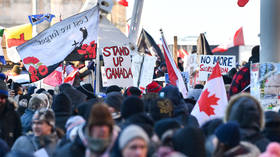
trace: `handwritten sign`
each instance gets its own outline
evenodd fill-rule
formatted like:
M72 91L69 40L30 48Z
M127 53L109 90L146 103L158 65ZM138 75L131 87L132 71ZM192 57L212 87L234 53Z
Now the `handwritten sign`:
M124 46L108 46L103 48L102 52L104 61L104 66L105 64L104 70L107 81L107 86L116 85L120 86L121 87L127 87L132 85L133 83L133 76L131 68L131 66L130 49L128 47Z
M229 56L207 55L200 55L199 60L199 76L198 80L201 81L206 81L211 73L212 73L213 68L219 60L219 62L221 70L221 72L223 75L227 73L233 68L235 68L236 64L236 57L234 56Z

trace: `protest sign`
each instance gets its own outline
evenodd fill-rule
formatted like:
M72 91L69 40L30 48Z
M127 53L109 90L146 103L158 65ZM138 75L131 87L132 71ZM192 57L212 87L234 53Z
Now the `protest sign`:
M31 81L34 82L39 80L47 76L55 70L63 60L80 60L91 59L95 58L96 47L98 31L99 11L96 5L96 7L81 13L77 14L66 19L56 24L40 33L32 39L17 47L20 56L24 64L30 75Z
M200 55L199 58L199 76L198 80L201 81L205 81L209 78L208 77L212 72L213 68L219 60L219 63L221 70L222 75L226 74L233 68L235 68L236 64L236 60L235 56L229 56L207 55Z
M121 87L128 87L133 85L133 76L131 68L131 55L132 51L130 49L129 44L129 40L122 32L109 22L109 20L104 17L103 17L100 22L99 41L99 46L100 44L99 51L103 55L104 65L104 71L107 81L107 86L116 85L120 86Z
M152 56L146 55L141 55L135 54L132 59L132 72L134 77L133 78L134 86L136 87L140 87L141 89L145 89L147 85L153 81L153 79L154 69L156 61L157 58Z
M265 111L269 110L278 111L280 108L280 64L278 63L263 63L261 64L257 63L251 65L251 79L250 90L251 94L259 100Z

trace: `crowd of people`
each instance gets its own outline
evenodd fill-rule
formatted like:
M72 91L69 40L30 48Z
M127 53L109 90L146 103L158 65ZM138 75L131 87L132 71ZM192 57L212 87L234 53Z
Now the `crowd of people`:
M229 157L237 156L243 157L280 157L280 114L273 111L264 112L259 101L246 92L245 88L250 82L242 79L247 79L248 65L246 65L239 70L233 70L223 78L227 89L229 102L224 119L212 119L200 126L196 118L190 114L203 89L203 84L196 84L193 89L189 89L187 98L183 98L177 87L170 85L163 87L157 82L153 81L146 88L145 94L135 86L123 89L115 85L106 88L105 95L101 96L95 96L92 84L85 84L75 87L69 84L64 83L52 90L39 89L33 86L23 87L17 83L9 82L4 74L0 73L0 157L29 157L46 155L50 157L149 157ZM161 64L155 75L162 76L166 70L166 65ZM250 61L258 62L256 52L259 48L254 48Z

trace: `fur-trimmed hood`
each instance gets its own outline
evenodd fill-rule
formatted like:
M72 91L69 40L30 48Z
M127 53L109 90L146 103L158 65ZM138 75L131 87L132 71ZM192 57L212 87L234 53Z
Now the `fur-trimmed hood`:
M230 99L226 112L225 119L226 123L228 121L235 121L239 123L241 129L242 128L249 128L253 129L262 130L264 126L264 115L263 110L259 101L255 98L249 94L245 93L241 93L234 96Z

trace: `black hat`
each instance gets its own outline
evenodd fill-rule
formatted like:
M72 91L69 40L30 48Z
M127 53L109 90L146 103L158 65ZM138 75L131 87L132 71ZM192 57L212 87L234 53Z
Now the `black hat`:
M54 97L54 101L52 106L52 110L53 109L55 113L59 113L63 112L66 113L70 113L71 115L72 111L72 104L71 100L66 94L62 93L60 94L59 94Z
M170 118L165 118L167 119L163 119L157 122L156 123L154 129L155 129L155 133L157 134L160 139L161 139L163 134L167 131L171 129L173 130L174 129L178 129L180 128L180 124L175 120Z
M97 98L95 97L97 96L95 96L93 88L91 84L85 84L80 86L76 89L78 90L86 95L87 95L87 99Z
M106 88L106 92L105 93L107 94L111 92L121 92L121 88L116 85L111 85L113 86L110 86Z
M137 87L130 87L126 89L124 93L125 98L127 96L136 96L141 97L142 93Z
M144 112L144 104L142 100L136 96L131 96L127 97L124 101L121 106L121 114L124 119L126 119L130 117L132 115L138 113Z
M120 112L121 108L121 104L123 103L124 98L120 92L110 92L106 97L104 101L105 101L105 103L111 107L113 107L114 108L116 112Z
M232 147L230 148L237 146L240 142L240 134L239 127L238 123L234 122L228 122L228 123L221 125L215 130L215 134L219 141L225 144L226 145Z

